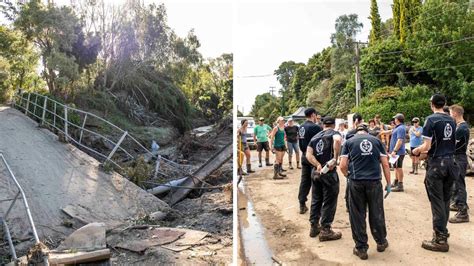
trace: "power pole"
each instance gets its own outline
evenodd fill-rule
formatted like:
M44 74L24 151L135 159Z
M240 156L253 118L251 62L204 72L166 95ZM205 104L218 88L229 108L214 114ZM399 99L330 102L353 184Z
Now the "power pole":
M355 49L355 74L356 92L355 90L356 98L356 107L358 107L360 103L360 94L361 86L360 75L359 56L359 42L356 42Z
M274 96L275 88L275 86L270 86L270 90L269 90L272 96Z

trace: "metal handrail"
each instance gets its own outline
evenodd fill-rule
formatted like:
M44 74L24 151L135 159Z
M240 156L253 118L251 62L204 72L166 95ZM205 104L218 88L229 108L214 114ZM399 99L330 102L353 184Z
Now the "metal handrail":
M15 261L18 259L16 253L11 236L7 223L7 219L10 212L13 208L19 196L21 196L24 206L26 210L26 214L35 240L35 244L39 244L40 242L34 222L32 216L25 194L23 190L12 171L3 154L4 153L0 153L0 156L5 166L8 171L10 177L13 181L15 185L18 189L18 192L13 200L4 216L0 220L3 224L5 229L5 233L10 249L11 255ZM47 259L45 261L47 264Z
M64 134L66 141L70 141L73 144L82 148L94 154L102 160L101 162L109 162L123 170L123 168L116 162L112 158L116 151L120 150L130 158L135 159L131 152L127 151L124 147L120 146L125 139L131 140L132 144L136 145L145 153L154 156L152 152L145 147L135 138L128 132L108 121L92 113L72 107L40 94L32 92L26 94L15 94L12 105L18 109L23 111L26 115L30 115L38 119L40 124L49 126ZM85 127L86 121L90 117L94 118L117 130L122 136L118 141L114 141L99 133ZM86 145L82 141L84 132L92 134L114 145L114 147L109 154L104 154ZM181 168L182 166L171 160L159 156L158 159L159 160L175 169L179 172L185 175L193 174ZM84 115L84 119L81 126L74 123L70 118L69 112L76 112ZM79 140L74 139L69 133L69 125L79 129ZM38 103L38 98L42 99L43 105ZM47 120L49 115L52 121ZM53 105L50 109L48 103ZM62 128L58 123L63 123ZM33 111L29 110L32 105ZM41 115L36 114L39 111Z
M121 146L125 139L131 140L132 145L138 146L144 153L153 154L126 131L106 120L92 113L69 106L41 94L31 92L26 94L16 94L13 99L12 105L18 109L23 111L26 115L30 115L39 120L39 124L48 126L64 134L65 140L90 152L91 152L100 158L101 162L109 162L121 169L123 169L118 163L113 160L113 155L119 150L131 158L136 158L126 148ZM87 118L94 118L118 131L121 136L119 140L115 141L108 138L100 133L85 127ZM82 140L84 133L89 133L105 141L114 145L110 153L104 154L96 150L92 147L87 146ZM82 125L78 125L72 121L70 114L74 112L84 116ZM77 140L71 135L68 129L70 126L79 129L79 139ZM49 108L51 104L53 107Z

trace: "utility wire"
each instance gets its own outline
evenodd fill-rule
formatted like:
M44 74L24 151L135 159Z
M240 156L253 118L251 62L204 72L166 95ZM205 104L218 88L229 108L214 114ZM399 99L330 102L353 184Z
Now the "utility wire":
M444 45L449 44L451 44L468 40L470 40L474 39L474 36L471 36L460 39L436 44L433 45L423 46L422 46L415 48L406 49L395 51L384 52L371 54L372 55L378 55L395 54L404 53L402 52L417 50L426 48L430 48Z
M262 75L254 75L240 76L234 77L237 78L243 79L246 78L258 78L267 77L274 76L274 74L264 74Z
M474 63L468 63L470 64L466 64L451 66L439 68L435 68L422 70L414 71L401 72L385 73L379 73L375 74L371 73L361 73L364 75L383 76L393 75L404 74L413 74L418 73L435 71L439 70L450 69L467 66L472 65L474 65Z

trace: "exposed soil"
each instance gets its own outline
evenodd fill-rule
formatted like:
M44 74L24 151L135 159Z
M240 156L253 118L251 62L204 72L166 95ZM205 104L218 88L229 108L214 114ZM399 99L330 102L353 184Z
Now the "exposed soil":
M245 184L252 199L256 212L265 230L266 239L275 257L284 264L296 264L300 265L317 264L368 264L373 265L388 264L427 265L469 265L474 251L474 223L447 224L451 235L449 240L450 248L449 253L437 253L428 251L421 248L421 240L431 239L432 234L431 213L423 182L425 171L421 170L419 175L410 175L411 162L408 157L404 163L405 170L404 193L398 193L392 192L384 202L386 221L390 246L384 253L378 253L375 249L376 245L369 232L369 257L368 261L362 261L352 254L353 243L348 215L345 209L344 193L346 183L341 173L340 190L336 214L333 226L335 230L342 232L342 239L337 241L321 242L316 238L309 238L309 212L303 215L299 215L299 204L297 198L300 179L300 169L288 170L286 179L277 181L271 180L273 171L272 167L256 168L258 172L245 178ZM468 204L473 205L474 185L473 177L466 177L466 183L468 192ZM252 151L253 165L257 165L257 153ZM312 202L308 198L307 207ZM391 172L393 179L395 172ZM451 212L451 217L456 213ZM288 168L285 162L284 167Z

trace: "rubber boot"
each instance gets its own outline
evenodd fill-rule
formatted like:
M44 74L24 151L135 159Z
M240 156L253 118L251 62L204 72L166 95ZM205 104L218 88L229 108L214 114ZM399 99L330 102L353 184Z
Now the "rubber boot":
M321 229L320 224L318 223L314 224L311 224L310 232L309 236L313 238L317 236L320 233Z
M450 223L464 223L469 222L469 215L467 211L467 209L463 209L465 210L460 210L456 213L454 217L451 217L449 220Z
M297 169L301 169L300 163L301 162L297 161Z
M419 163L416 163L415 166L415 173L413 174L418 175L418 173Z
M289 169L293 170L294 169L292 165L292 163L290 160L289 165Z
M279 166L278 164L274 164L274 174L273 179L283 179L283 177L280 177L279 172Z
M409 172L409 174L414 174L415 172L415 163L412 163L412 171Z
M282 169L282 164L278 164L279 166L279 173L278 171L279 176L284 177L286 177L286 174L281 173L284 171L287 171Z
M398 181L396 178L391 186L392 188L397 187L398 187Z
M262 167L262 161L260 157L259 160L259 167Z
M404 192L403 183L404 182L398 182L398 185L390 190L393 192Z
M255 171L251 170L251 164L247 164L247 172L250 173L255 173Z
M433 233L433 239L431 240L426 240L422 242L422 246L423 248L431 251L440 252L448 252L449 250L449 246L447 242L448 234L445 234L437 232Z
M243 176L247 176L249 174L245 172L245 170L244 172L242 168L238 168L238 174Z
M281 163L280 166L280 172L286 172L287 171L285 168L284 170Z
M273 166L273 164L271 164L269 158L267 158L265 160L266 162L266 166Z
M319 239L321 242L324 241L328 241L337 240L341 238L342 237L342 233L340 232L336 232L331 229L331 227L324 227L326 228L322 228L321 233L320 231Z

